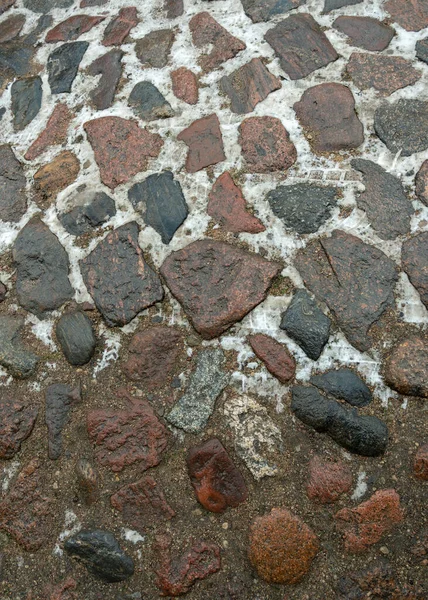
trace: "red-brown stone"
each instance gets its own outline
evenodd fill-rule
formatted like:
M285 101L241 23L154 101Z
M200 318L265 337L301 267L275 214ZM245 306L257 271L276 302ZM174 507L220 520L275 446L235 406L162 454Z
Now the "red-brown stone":
M67 134L70 123L74 115L66 104L58 103L55 107L46 125L46 127L26 152L25 159L30 161L33 160L39 156L49 147L55 145L61 145L67 143Z
M15 4L16 0L0 0L0 15L7 11L10 8Z
M323 504L332 503L338 500L341 495L348 492L351 489L353 480L351 471L347 465L339 460L339 462L327 461L316 455L309 463L309 480L307 486L307 495L312 500Z
M234 182L229 172L224 172L215 182L209 196L209 200L207 208L207 214L226 231L234 233L246 232L249 233L258 233L265 231L265 227L260 220L252 215L247 210L246 202L241 190Z
M428 206L428 160L425 160L422 164L420 169L417 174L415 181L416 189L416 194L421 202Z
M243 156L247 164L250 171L256 173L263 173L286 170L294 164L297 158L297 151L280 119L269 116L251 117L243 121L239 127L239 144L241 145Z
M19 34L22 29L24 25L26 20L24 15L18 14L10 17L1 23L0 24L0 43L4 43L9 41L15 38ZM0 11L1 14L1 8Z
M335 517L338 527L343 533L344 543L346 551L353 553L359 553L368 550L370 546L380 541L385 534L389 532L399 523L403 521L403 511L400 504L400 497L394 489L378 490L371 498L352 509L345 508L336 513Z
M198 80L196 75L191 71L185 67L181 67L171 73L172 89L175 96L192 106L198 102L199 95Z
M410 281L420 294L420 299L428 309L428 232L422 232L404 242L402 248L402 268L407 274Z
M205 239L194 242L179 251L171 253L164 262L160 271L172 293L182 305L185 312L195 328L206 340L219 336L236 322L240 320L257 305L264 300L273 279L281 269L281 265L267 260L257 255L222 242Z
M428 481L428 443L418 448L414 460L413 466L413 470L415 477L419 479L424 481Z
M347 16L340 16L333 23L334 28L348 36L352 45L371 51L382 51L386 49L395 34L395 30L389 25L371 17Z
M191 448L187 455L186 461L189 474L198 500L207 510L217 513L223 512L229 507L236 507L247 499L248 493L244 478L230 458L226 450L218 439L212 439L202 444Z
M350 58L346 68L347 72L356 86L363 90L372 88L379 92L382 96L388 96L397 90L414 84L421 78L422 72L412 67L412 63L399 56L395 56L377 55L365 53L353 53Z
M404 3L403 0L388 0L383 7L391 16L396 23L397 23L407 31L419 31L428 26L428 4L426 0L408 0Z
M54 200L59 193L70 185L76 180L80 170L80 163L76 156L73 152L66 150L57 155L51 162L37 170L34 176L34 184L36 201L44 206Z
M260 577L269 583L290 584L298 583L309 570L312 562L319 550L319 543L317 537L313 532L300 518L283 508L273 508L270 513L256 518L251 526L250 537L249 557Z
M118 15L107 27L104 33L104 37L102 42L104 46L110 46L122 44L129 34L130 32L138 23L137 9L134 7L125 7L120 9Z
M123 409L100 409L89 411L87 418L87 426L89 435L95 445L95 456L100 464L108 467L115 472L121 471L127 466L137 463L140 471L144 471L158 464L167 445L167 430L156 416L151 406L145 401L136 399L123 391L119 394L127 400L127 407Z
M5 459L11 459L20 449L21 443L30 436L34 426L39 409L30 407L17 400L2 398L0 405L0 458Z
M233 36L224 28L207 12L202 12L192 17L189 24L194 45L198 48L208 45L212 45L210 53L201 57L198 62L205 71L216 69L224 62L236 56L238 53L246 48L246 44L237 38Z
M404 395L428 398L428 344L427 339L421 336L415 335L401 341L394 347L384 363L384 376L386 384L400 393Z
M62 41L70 41L78 39L83 34L89 31L99 23L103 21L106 18L102 16L74 15L57 25L48 32L45 39L46 42L51 43Z
M102 182L112 189L130 180L134 175L147 169L149 158L157 157L163 145L163 139L157 134L152 134L146 129L141 129L135 121L113 116L106 116L85 123L84 128L94 152L96 161L98 165Z
M69 577L59 584L51 591L49 596L49 600L78 600L78 598L74 591L76 589L77 585L76 581L73 578Z
M216 114L213 114L195 121L178 135L177 140L185 142L189 149L186 161L186 168L188 172L193 173L198 171L208 166L216 164L223 161L226 157L224 153L223 143L219 120Z
M287 347L268 335L262 334L249 335L248 340L254 352L259 359L263 361L268 371L278 379L282 383L287 383L294 377L296 366L295 360L288 350Z

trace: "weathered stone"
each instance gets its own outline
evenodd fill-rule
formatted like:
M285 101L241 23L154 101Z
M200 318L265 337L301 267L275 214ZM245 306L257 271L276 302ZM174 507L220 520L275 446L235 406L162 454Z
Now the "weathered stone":
M417 41L415 48L416 50L416 57L423 61L423 62L428 63L428 38L424 38L424 39Z
M327 304L347 338L357 349L364 351L371 347L372 342L369 336L369 329L393 302L393 294L397 273L394 262L378 249L362 242L359 238L335 229L330 237L311 242L302 250L298 252L295 263L306 285L319 299Z
M408 276L410 281L420 294L420 299L428 309L428 232L423 232L403 242L402 251L402 267Z
M415 181L416 190L416 194L421 202L428 206L428 159L422 163L421 167L416 176Z
M64 549L68 555L76 559L84 565L89 572L105 582L118 582L127 579L133 575L134 571L134 563L131 557L125 554L113 534L107 531L99 530L83 530L67 539L64 544Z
M87 426L89 435L95 445L95 457L101 465L109 467L113 472L120 472L127 466L137 463L138 469L142 472L158 464L167 445L167 431L165 427L158 419L148 402L134 398L122 391L120 395L126 399L128 406L124 409L100 409L89 411L87 418Z
M412 67L412 62L399 56L395 56L377 55L365 53L353 53L350 58L346 68L347 72L356 86L363 90L374 88L381 96L388 96L399 89L415 84L422 77L422 72Z
M71 41L75 40L101 22L106 18L102 16L74 15L57 25L46 34L45 42L52 43L62 41Z
M310 382L317 387L328 394L340 399L344 400L353 406L360 407L368 405L372 400L372 395L370 390L361 378L353 371L345 367L339 369L328 371L319 375L314 375L310 378Z
M290 304L287 309L282 315L280 328L286 331L287 335L299 344L310 359L317 360L321 354L329 338L331 321L320 309L317 304L303 288L295 293Z
M258 358L262 360L269 372L277 378L282 383L287 383L295 376L296 363L294 357L291 355L286 346L280 343L270 336L261 333L250 335L248 338L251 347Z
M424 150L428 148L428 102L415 99L401 99L393 104L386 103L382 105L375 111L374 120L374 125L375 131L378 136L391 152L396 153L401 151L401 156L405 157Z
M299 183L301 184L279 186L267 194L267 199L274 214L283 221L285 226L301 234L315 233L330 217L333 209L337 203L337 189L329 186L323 186L307 183Z
M269 583L290 584L297 584L309 570L312 562L319 550L319 542L317 537L313 532L300 518L283 508L273 508L270 513L256 518L251 525L250 536L249 558L261 578Z
M208 348L199 352L196 359L196 367L190 378L186 391L179 399L166 418L173 425L189 432L199 432L205 427L214 409L216 400L227 385L229 380L229 375L224 371L225 357L221 348Z
M316 455L309 463L309 480L307 486L307 494L310 499L321 504L333 503L339 499L341 495L350 491L353 482L352 473L345 463L339 462L327 461Z
M162 68L166 66L168 62L171 48L175 38L174 30L170 29L152 31L141 39L137 40L135 47L135 51L138 58L144 67L151 68Z
M20 338L20 332L24 325L24 320L19 317L14 317L4 314L0 315L0 365L6 368L14 378L27 378L32 375L39 361L39 357L27 350L22 346Z
M89 45L89 42L70 42L62 45L56 49L49 55L47 63L48 79L52 94L63 93L69 93L79 68L80 63Z
M371 51L382 51L387 48L395 34L395 30L389 25L374 18L370 17L349 16L340 16L333 22L333 27L350 38L350 43L355 46Z
M11 109L13 117L13 123L15 131L19 131L23 129L36 117L40 110L42 99L42 82L39 76L16 81L12 84L11 91Z
M67 313L61 316L56 326L56 336L60 344L62 350L68 362L73 365L84 365L91 359L94 353L96 344L96 339L93 330L91 321L83 312L77 311L72 313Z
M57 238L39 218L35 217L21 230L16 239L13 254L17 270L16 289L19 304L24 308L40 317L44 316L46 312L59 308L63 303L72 298L73 292L68 276L69 272L69 262L67 253Z
M220 548L214 543L208 543L201 541L194 542L190 548L180 556L171 560L171 553L172 537L169 533L163 535L159 535L155 538L154 551L158 558L158 566L155 572L157 576L156 584L163 596L179 596L189 591L196 581L204 579L208 576L220 570Z
M295 386L292 390L291 410L299 420L321 433L326 433L337 443L350 451L363 456L378 456L384 453L388 440L388 430L385 424L376 417L364 415L360 416L355 409L347 409L335 400L328 399L320 394L318 390L313 387Z
M0 145L0 219L4 221L18 222L25 213L27 208L26 195L26 179L22 165L16 158L11 146L7 145Z
M245 12L255 23L262 21L268 21L272 18L278 15L287 13L289 11L294 9L303 4L305 4L306 0L242 0L242 4Z
M372 161L361 159L355 159L351 161L351 166L363 174L363 183L366 191L357 195L357 206L366 212L368 220L379 237L383 239L393 239L410 231L410 222L414 209L406 193L400 180Z
M99 490L99 479L97 471L88 459L82 458L77 461L75 469L79 491L86 505L90 506L98 501L100 493Z
M248 212L245 199L240 189L234 182L229 172L225 171L215 182L209 194L209 200L207 208L207 214L226 231L234 233L246 232L249 233L258 233L265 231L265 227L260 220Z
M124 7L119 10L118 16L109 23L104 32L104 37L102 42L104 46L121 45L126 39L131 31L138 23L137 11L136 7Z
M0 303L4 301L6 298L8 291L6 285L1 282L0 283Z
M16 0L0 0L0 15L7 11L10 8L15 4Z
M386 359L384 365L384 375L386 384L400 393L404 395L428 398L428 344L426 338L414 335L400 342L394 347Z
M217 513L223 512L229 507L236 507L247 499L248 493L245 482L240 472L230 458L226 450L218 439L212 439L200 445L192 447L188 452L186 460L188 471L198 500L207 510Z
M84 128L94 152L95 158L99 168L102 182L112 189L123 183L127 182L136 174L147 169L149 158L158 156L163 144L162 138L157 134L153 134L145 129L141 129L135 121L113 116L106 116L85 123ZM118 154L117 148L121 148Z
M97 110L103 110L110 107L113 102L114 96L122 74L122 68L121 61L124 54L122 50L118 49L113 49L95 60L88 68L88 74L94 76L102 75L97 86L89 95Z
M424 481L428 481L428 444L422 445L424 446L419 447L415 455L413 465L413 470L415 477L419 479Z
M72 210L58 215L58 219L66 230L74 236L78 236L87 233L109 221L111 217L116 214L116 209L114 200L103 192L97 192L90 190L83 190L72 200L76 205Z
M384 9L391 15L392 19L407 31L419 31L428 26L428 6L426 0L411 0L403 4L402 0L388 0L384 5Z
M334 152L356 148L364 142L363 126L355 111L355 102L351 90L347 87L338 83L325 83L309 88L304 92L300 101L294 104L294 109L300 123L305 130L315 153Z
M279 79L270 73L260 58L255 58L227 76L223 76L220 80L220 87L223 92L228 95L231 101L231 111L239 114L243 114L252 112L257 104L262 101L272 92L281 88L281 83Z
M0 402L0 459L12 459L20 450L22 442L29 437L33 429L38 413L38 409L27 406L21 401L3 397ZM0 328L1 326L1 318L0 320Z
M323 13L327 13L345 6L353 5L361 3L364 0L325 0L324 8Z
M197 104L199 96L198 79L194 73L185 67L180 67L180 68L171 72L172 90L176 97L191 105Z
M156 120L162 118L171 118L175 113L171 106L157 87L148 81L143 81L136 84L132 90L127 104L132 107L140 118L147 121Z
M18 36L24 25L26 20L25 15L18 14L10 17L6 20L0 24L0 43L4 43L9 41L13 39ZM1 13L1 7L0 10Z
M280 119L269 116L251 117L244 120L239 127L239 143L242 149L242 153L245 160L250 171L256 173L266 173L274 171L282 171L287 169L293 165L297 158L297 151Z
M140 312L146 308L163 299L163 289L158 276L146 263L138 243L139 227L135 221L122 226L108 234L85 259L80 262L83 279L98 309L101 313L109 326L118 325L122 326L129 322Z
M75 154L71 151L65 150L58 155L49 163L38 169L34 176L34 183L35 197L36 201L44 207L48 206L57 196L62 191L75 181L80 171L80 164Z
M77 596L75 595L74 590L78 587L76 582L72 577L68 577L52 588L50 585L48 589L49 593L49 600L78 600Z
M203 54L198 61L204 71L209 71L219 68L223 63L237 55L238 53L246 48L246 44L237 38L233 36L224 28L207 12L201 12L191 18L189 25L192 36L193 44L198 48L210 45L211 48L209 54Z
M95 6L100 6L104 5L109 1L107 0L81 0L80 4L80 8L90 7Z
M173 19L178 17L182 15L184 11L184 7L183 0L164 0L164 9L166 13L167 18Z
M399 523L403 520L403 512L400 503L400 497L394 489L378 490L371 498L352 509L345 508L336 513L335 517L338 526L343 532L345 550L352 553L357 553L366 551L374 544L380 541L385 534L389 532Z
M30 10L37 13L47 13L56 8L60 8L61 9L70 7L73 3L73 0L24 0L24 6Z
M53 384L48 387L45 392L46 406L45 420L48 428L48 455L50 459L57 460L62 455L62 431L69 420L69 414L73 405L81 402L80 387L74 388L66 384Z
M186 170L191 173L196 172L208 166L216 164L226 159L224 152L223 143L219 120L216 114L213 114L195 121L188 127L179 133L177 140L184 142L189 148L186 160Z
M164 262L160 271L172 293L182 305L185 312L195 328L205 339L217 337L242 318L256 306L264 300L273 279L281 269L281 265L266 260L259 256L222 242L207 239L194 242L179 251L171 253Z
M120 489L115 494L111 496L111 503L114 508L122 513L123 520L128 524L140 531L144 532L153 524L170 519L175 516L175 512L168 504L163 493L159 488L152 476L147 476L136 482L126 485Z
M56 145L61 145L67 143L67 134L70 123L74 115L66 104L58 103L55 107L46 125L46 127L26 152L25 159L30 161L35 159L51 146Z

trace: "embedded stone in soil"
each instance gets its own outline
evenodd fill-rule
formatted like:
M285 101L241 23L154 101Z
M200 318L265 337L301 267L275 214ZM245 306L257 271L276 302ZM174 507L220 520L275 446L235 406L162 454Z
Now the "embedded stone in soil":
M74 116L74 115L67 105L59 102L55 107L47 123L45 128L27 151L24 156L26 160L33 160L39 156L51 146L56 145L65 145L67 138L67 134L70 123Z
M189 25L192 36L193 44L198 48L210 45L211 47L209 54L202 55L198 61L204 71L210 71L218 68L226 61L234 57L240 52L246 48L246 44L237 38L233 36L223 27L207 12L201 12L191 18Z
M296 364L294 357L290 353L287 347L268 335L259 333L251 335L248 338L251 347L258 358L262 360L269 372L277 378L282 383L287 383L295 376Z
M136 7L126 7L120 9L117 17L112 20L107 26L104 32L104 36L102 42L104 46L121 45L126 39L130 32L138 23L138 15Z
M0 146L0 219L4 221L18 222L27 210L26 191L26 179L23 167L16 157L10 145L5 144Z
M191 71L184 67L180 67L180 68L171 72L172 91L176 97L191 105L197 104L199 95L198 77Z
M337 461L325 460L319 456L314 456L309 463L309 479L306 489L308 497L313 501L323 504L327 504L335 502L344 494L351 490L353 479L351 470L343 461Z
M222 136L219 120L217 114L213 114L195 121L188 127L179 133L176 140L185 142L189 149L186 161L186 170L191 173L196 172L208 166L216 164L226 159L224 151Z
M129 98L128 105L132 107L137 115L143 120L150 121L174 116L174 111L158 88L148 81L143 81L136 84L132 90Z
M76 366L83 365L89 362L94 353L96 345L96 340L93 329L91 320L81 311L63 314L60 318L56 326L56 337L67 360L71 364Z
M368 405L372 400L372 395L370 390L362 379L350 369L343 367L339 369L328 371L319 375L313 375L309 382L328 394L340 399L344 400L353 406L360 407Z
M355 52L351 56L347 65L346 70L355 85L361 90L374 89L382 96L388 96L399 89L415 84L422 77L422 72L412 67L412 62L399 56L376 55L364 53L359 53Z
M0 405L0 459L11 459L20 451L22 442L29 437L33 429L38 413L38 409L25 404L20 401L5 397L2 394L2 399Z
M428 342L424 336L415 335L403 340L394 346L384 362L383 372L386 384L403 395L428 398Z
M73 406L81 402L81 398L80 387L74 388L67 384L54 384L47 387L45 392L46 406L45 418L48 431L48 455L51 460L57 460L62 455L62 431L69 420L69 414Z
M412 284L417 290L424 305L428 308L428 232L424 232L404 241L402 247L402 266Z
M34 175L34 200L44 208L47 208L51 202L55 200L59 193L70 185L76 180L80 170L80 164L75 154L71 151L65 150L58 155L47 164L39 168Z
M371 51L381 51L387 48L395 34L395 30L389 25L374 18L369 17L349 16L340 16L333 22L333 27L342 33L348 36L352 45Z
M243 9L246 15L251 18L254 23L262 21L266 22L278 15L283 14L300 6L306 2L306 0L242 0Z
M409 2L404 3L400 0L388 0L384 5L384 9L391 15L392 19L407 31L419 31L427 26L428 26L428 8L426 0L412 0Z
M413 465L413 472L416 478L424 481L428 481L428 444L419 447L415 455Z
M80 63L85 53L89 46L89 42L69 42L60 46L49 55L47 63L48 79L52 94L65 93L71 92L72 85L78 71Z
M109 221L111 217L116 214L116 209L114 200L103 192L96 192L92 190L86 190L84 189L73 198L73 203L76 206L71 210L58 215L59 220L68 233L77 236L87 233Z
M30 124L40 111L42 100L42 82L40 77L31 77L26 79L16 80L11 87L11 109L13 117L13 123L15 131L21 131Z
M171 48L175 38L174 30L170 29L152 31L142 38L137 40L135 46L135 51L138 58L145 68L162 68L166 66L168 62Z
M428 148L428 102L415 99L399 99L396 103L385 103L376 109L374 117L374 128L376 133L389 150L395 154L400 151L403 157L410 156L415 153L420 152Z
M416 176L415 180L416 190L416 194L419 200L427 206L428 206L428 160L425 160L422 164Z
M39 361L39 357L27 349L22 344L20 337L20 333L24 325L24 319L21 317L15 317L4 314L0 314L0 365L6 368L13 377L21 379L30 377L34 372Z
M119 49L114 49L99 57L87 68L88 75L97 76L101 75L97 87L88 94L97 110L103 110L108 108L112 105L114 98L122 73L122 66L121 62L124 55L123 51Z
M45 38L45 42L52 43L62 41L71 41L75 40L82 35L90 30L106 18L102 16L74 15L61 22L48 32Z
M97 471L91 462L87 458L82 458L77 461L75 469L76 478L80 497L82 498L84 503L89 506L97 502L100 496L99 483L99 476Z

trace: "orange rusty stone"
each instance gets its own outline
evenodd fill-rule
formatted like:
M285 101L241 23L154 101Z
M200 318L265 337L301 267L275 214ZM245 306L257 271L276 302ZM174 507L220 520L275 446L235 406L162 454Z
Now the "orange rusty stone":
M38 170L34 176L34 184L36 195L36 201L42 205L46 204L55 199L58 194L70 185L76 180L80 170L80 165L79 161L73 152L66 150L57 155L52 161Z

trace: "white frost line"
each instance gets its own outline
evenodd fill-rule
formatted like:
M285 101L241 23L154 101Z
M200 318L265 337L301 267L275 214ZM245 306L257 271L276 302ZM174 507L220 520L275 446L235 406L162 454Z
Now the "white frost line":
M356 486L351 497L351 500L357 501L363 497L367 491L368 487L366 481L367 476L366 472L363 471L358 474L358 478Z
M137 531L125 528L122 528L122 536L125 540L130 542L134 544L145 542L145 537L143 536L138 532Z
M64 529L59 535L56 543L53 550L53 554L57 556L63 556L63 551L61 547L61 543L67 538L75 534L80 530L82 526L78 519L76 514L72 511L67 509L65 512L64 525Z

